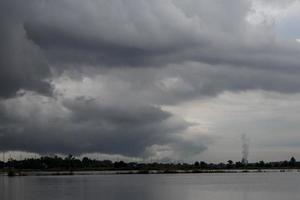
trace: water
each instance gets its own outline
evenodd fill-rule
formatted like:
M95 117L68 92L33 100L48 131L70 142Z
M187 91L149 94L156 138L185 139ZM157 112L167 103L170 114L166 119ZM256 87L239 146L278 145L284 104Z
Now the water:
M300 173L257 173L223 174L186 174L164 175L108 175L86 176L50 176L14 177L12 178L0 176L0 200L77 200L81 199L94 200L118 200L122 199L127 200L222 200L295 200L300 198Z

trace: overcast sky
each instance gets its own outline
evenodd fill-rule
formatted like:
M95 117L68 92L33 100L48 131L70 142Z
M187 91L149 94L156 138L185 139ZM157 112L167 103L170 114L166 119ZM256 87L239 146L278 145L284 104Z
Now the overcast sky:
M186 161L203 160L210 162L225 162L230 159L237 161L241 159L242 149L241 135L246 134L249 141L249 160L284 160L294 156L300 160L300 1L293 0L92 0L0 0L0 151L14 151L35 153L43 155L72 153L77 156L84 154L95 155L110 158Z

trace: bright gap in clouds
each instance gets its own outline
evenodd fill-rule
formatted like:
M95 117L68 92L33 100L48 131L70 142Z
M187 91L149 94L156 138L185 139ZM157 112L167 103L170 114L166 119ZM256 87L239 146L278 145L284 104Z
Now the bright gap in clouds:
M279 38L291 40L295 40L299 43L299 39L296 37L300 35L300 30L298 24L300 17L299 11L300 7L300 2L296 0L296 1L290 0L292 1L270 1L254 0L253 2L251 11L248 16L247 19L248 22L253 25L260 25L272 27L272 29Z
M300 152L298 148L300 144L297 140L300 127L298 121L299 117L300 98L300 94L282 94L274 92L268 92L259 90L254 91L240 92L236 93L230 92L225 92L210 100L204 99L187 102L177 106L166 106L164 109L177 115L181 115L188 121L195 125L188 130L193 134L208 135L214 139L208 149L200 155L197 155L200 160L206 160L210 162L226 162L227 157L234 160L240 160L242 155L241 140L241 135L245 133L250 140L250 150L249 161L254 162L267 158L271 160L284 160L294 155L300 157Z

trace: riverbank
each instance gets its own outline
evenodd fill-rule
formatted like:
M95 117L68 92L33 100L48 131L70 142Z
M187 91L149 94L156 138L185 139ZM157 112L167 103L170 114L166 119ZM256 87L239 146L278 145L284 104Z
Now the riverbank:
M27 171L18 170L8 171L2 171L1 170L0 175L5 176L61 176L84 175L109 175L142 174L192 174L192 173L196 174L203 173L207 174L218 173L268 173L272 172L272 173L276 172L280 173L285 172L300 172L300 169L239 169L229 170L225 169L227 170L124 170L102 171Z

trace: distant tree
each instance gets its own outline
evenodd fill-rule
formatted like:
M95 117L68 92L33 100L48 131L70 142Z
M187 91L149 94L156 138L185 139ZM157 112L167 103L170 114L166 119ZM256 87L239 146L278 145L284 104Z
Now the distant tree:
M122 168L120 169L124 168L123 169L127 167L128 167L127 163L126 163L123 161L118 161L120 162L115 162L114 165L115 168Z
M258 167L262 168L265 167L265 163L262 159L262 161L259 161L258 166Z
M198 168L199 166L200 168L200 164L197 160L194 164L194 166Z
M290 160L289 165L293 167L296 166L296 160L293 156Z
M240 168L244 167L244 164L241 162L239 161L235 163L236 168Z
M217 168L222 169L223 169L227 166L225 164L221 162L221 164L220 162L217 166ZM214 168L213 166L212 168Z
M84 157L82 160L82 163L83 167L88 168L86 167L90 167L91 163L91 161L88 157Z
M289 162L286 160L282 162L281 166L284 167L288 167L289 166Z
M201 161L200 164L200 168L204 168L204 169L208 167L208 164L203 161Z
M5 163L1 161L0 162L0 168L4 168Z
M232 160L228 160L227 163L227 168L232 168L233 166L233 161Z
M65 159L65 160L67 164L68 169L71 171L73 170L73 167L75 158L72 154L68 154L68 155Z

